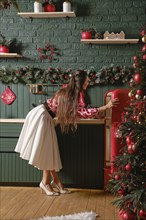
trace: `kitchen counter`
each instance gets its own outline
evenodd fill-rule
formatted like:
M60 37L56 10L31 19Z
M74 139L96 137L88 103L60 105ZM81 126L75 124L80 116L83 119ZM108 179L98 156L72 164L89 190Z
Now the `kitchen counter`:
M104 179L103 175L104 159L104 123L106 118L101 119L80 119L77 121L78 125L78 129L73 133L66 134L62 134L59 126L56 126L56 129L63 168L59 174L65 186L68 187L78 188L103 189L104 185L103 183ZM22 160L19 156L14 150L20 134L25 118L0 118L0 145L1 143L0 152L0 159L2 162L2 166L3 168L1 173L0 182L1 185L31 185L35 185L39 183L42 177L42 172L38 170L32 166L30 166L26 160ZM54 121L56 120L54 117Z
M104 124L105 119L103 118L101 119L80 119L76 122L79 124ZM9 118L5 119L7 118L2 118L1 120L0 118L0 123L21 123L19 124L24 123L25 119L19 118ZM55 121L56 119L57 118L52 119Z

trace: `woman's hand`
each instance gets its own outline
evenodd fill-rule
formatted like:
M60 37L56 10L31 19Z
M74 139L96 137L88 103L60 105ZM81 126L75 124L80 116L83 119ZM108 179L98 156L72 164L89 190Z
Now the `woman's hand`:
M112 99L107 103L106 108L109 109L113 107L116 107L119 103L119 99L117 98L113 99L112 101Z

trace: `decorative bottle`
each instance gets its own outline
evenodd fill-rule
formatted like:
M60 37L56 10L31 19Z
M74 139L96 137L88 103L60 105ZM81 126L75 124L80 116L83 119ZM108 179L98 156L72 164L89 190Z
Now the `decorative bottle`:
M44 11L43 10L43 9L42 5L41 0L35 0L34 5L34 12L37 13Z
M71 12L71 2L69 0L65 0L63 3L63 12Z

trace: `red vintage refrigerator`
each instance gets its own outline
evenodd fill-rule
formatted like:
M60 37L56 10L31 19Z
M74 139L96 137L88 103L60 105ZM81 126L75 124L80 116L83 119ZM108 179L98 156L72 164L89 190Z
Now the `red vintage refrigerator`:
M129 98L128 94L130 91L130 89L126 88L121 89L111 90L106 93L104 97L105 104L111 99L117 98L119 99L119 103L117 107L114 107L111 109L106 110L105 119L105 144L104 163L104 187L106 190L106 186L109 179L110 179L109 174L113 173L115 170L114 166L113 165L114 157L120 154L120 151L122 147L122 139L120 136L120 132L118 135L118 129L121 122L122 117L122 113L124 110L124 108L129 106L130 96Z

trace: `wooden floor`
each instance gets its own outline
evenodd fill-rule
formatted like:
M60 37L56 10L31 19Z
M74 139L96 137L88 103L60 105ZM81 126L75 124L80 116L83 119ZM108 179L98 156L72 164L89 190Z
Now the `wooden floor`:
M113 196L109 193L105 193L104 191L100 190L91 190L75 189L71 189L72 193L64 195L56 196L46 196L45 194L41 194L39 187L0 187L0 220L25 220L36 219L45 216L50 216L63 215L72 214L76 212L89 211L95 211L99 215L96 220L118 220L118 214L117 216L118 211L115 207L111 205L111 201L113 200Z

